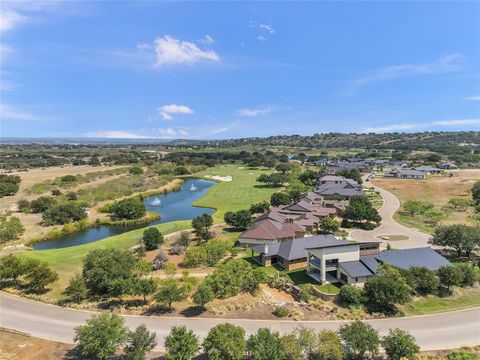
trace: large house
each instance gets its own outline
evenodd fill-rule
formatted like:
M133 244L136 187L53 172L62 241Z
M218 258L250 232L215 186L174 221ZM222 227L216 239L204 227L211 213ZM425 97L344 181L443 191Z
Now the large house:
M251 247L252 253L253 258L258 262L267 267L273 265L277 265L284 269L289 270L304 268L308 268L308 254L307 249L313 248L318 249L334 249L336 254L341 252L340 248L345 251L352 251L356 249L360 255L369 255L378 253L379 249L379 243L355 243L345 240L338 240L334 235L316 235L292 240L286 240L271 244L266 243L257 245ZM344 259L352 259L356 257L353 253ZM253 256L256 252L259 256Z
M458 166L453 162L445 162L441 164L440 163L439 168L444 169L454 170L458 169Z
M361 246L366 246L366 243L360 244L351 243L347 244L343 243L336 245L334 243L329 246L316 246L306 248L308 261L307 264L307 274L320 283L333 283L337 282L362 286L366 282L368 278L376 274L380 265L387 264L402 270L407 270L414 266L424 266L433 271L437 270L442 266L450 264L448 260L429 247L398 250L387 250L374 254L366 255L362 254Z
M426 172L421 171L413 169L395 168L395 169L385 172L384 175L386 177L402 178L407 179L425 179L426 175Z
M419 166L421 167L416 167L415 170L423 172L427 174L440 174L444 172L444 170L442 169L429 166Z
M284 240L288 240L300 238L304 236L306 231L305 227L289 221L285 222L281 221L281 218L277 219L269 218L264 218L253 223L248 230L245 231L240 235L239 240L240 245L246 248L259 244L272 243L276 243Z
M318 185L315 189L315 193L323 197L324 200L350 200L354 196L365 196L360 186L357 181L340 176L325 175L327 176L320 177L317 181Z

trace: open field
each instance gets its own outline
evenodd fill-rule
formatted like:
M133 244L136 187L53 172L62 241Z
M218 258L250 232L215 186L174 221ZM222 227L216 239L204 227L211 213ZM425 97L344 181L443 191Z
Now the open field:
M376 178L372 179L372 183L392 193L399 198L402 206L408 200L418 200L431 203L438 209L448 206L448 201L453 198L471 198L470 190L475 181L480 180L480 170L476 169L468 169L449 172L453 176L432 176L425 180L396 179L390 178ZM425 223L424 219L421 215L411 216L405 213L401 209L395 214L394 219L405 226L418 229L422 231L430 233L433 231L433 227ZM473 212L471 208L466 211L449 209L447 219L441 222L447 224L461 223L470 224L471 220L467 217Z
M232 176L232 182L221 182L216 186L210 189L205 196L195 202L194 206L209 207L217 209L213 216L216 223L223 222L223 217L226 211L236 211L249 208L251 204L263 201L269 201L271 194L275 192L275 188L265 187L255 181L260 174L272 172L271 170L251 169L242 167L237 165L224 165L210 168L195 175L204 178L205 175L216 176L214 175L225 176Z

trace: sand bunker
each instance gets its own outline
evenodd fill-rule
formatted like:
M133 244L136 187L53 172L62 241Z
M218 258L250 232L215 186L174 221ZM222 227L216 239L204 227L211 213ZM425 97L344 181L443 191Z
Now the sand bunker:
M228 175L229 176L221 176L217 175L213 176L209 175L205 175L206 178L210 178L216 180L225 182L229 182L232 181L232 176Z

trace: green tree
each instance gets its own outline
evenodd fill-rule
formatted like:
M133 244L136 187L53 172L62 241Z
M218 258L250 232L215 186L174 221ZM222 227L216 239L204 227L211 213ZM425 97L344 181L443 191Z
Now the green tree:
M137 219L141 218L146 215L146 210L145 206L141 200L135 197L136 198L129 198L122 200L115 203L110 207L110 211L116 218L123 219Z
M472 350L470 350L466 348L462 348L462 349L451 352L447 355L447 360L478 360L478 356L476 352Z
M192 219L192 226L197 237L206 240L210 238L210 228L213 224L213 219L211 215L205 213L205 214L196 217Z
M395 304L405 304L411 300L410 293L410 288L398 270L388 265L382 265L376 276L370 278L364 286L363 294L367 304L381 311L391 312Z
M460 284L462 280L462 274L461 270L457 267L449 265L445 265L441 267L440 267L437 272L440 282L440 284L446 287L448 292L451 288L453 286L461 285Z
M148 303L146 297L155 293L158 285L156 279L152 278L140 278L142 279L137 279L134 284L133 289L134 294L138 295L142 295L144 303Z
M45 225L66 224L72 221L78 221L83 219L87 217L87 215L83 208L79 204L75 203L63 203L65 204L55 205L46 210L42 215L42 220Z
M102 313L98 315L94 315L87 321L86 325L80 326L75 328L75 341L81 355L86 358L93 357L100 360L105 360L111 357L116 351L127 339L127 330L124 324L124 319L117 315L108 313Z
M26 259L16 255L11 254L0 258L0 280L13 280L14 284L18 285L18 281L20 277L26 273L27 269L27 265L28 259Z
M52 283L58 280L58 274L48 266L48 263L40 261L34 261L31 258L27 263L27 268L25 276L26 285L29 291L36 292L44 292L46 287Z
M132 290L136 270L135 265L138 260L134 256L131 252L114 249L96 249L88 253L83 262L83 277L87 287L92 294L107 296L120 296L128 293Z
M427 268L422 266L414 266L409 269L409 272L407 276L407 280L409 284L418 294L423 295L432 294L438 289L439 281L435 273Z
M246 342L245 341L245 330L242 328L228 323L224 323L215 326L211 328L207 336L204 340L202 345L209 360L222 360L226 359L233 360L239 360L243 358L245 351Z
M225 213L224 218L225 223L233 228L241 230L243 230L247 229L250 225L252 221L252 216L249 210L239 210L241 211L233 212L229 211Z
M475 266L471 264L466 263L463 263L456 265L459 270L461 274L460 286L465 287L469 286L473 286L479 279L479 270L478 266Z
M143 243L148 251L157 249L159 246L163 244L164 240L163 236L158 229L154 227L151 227L143 231Z
M281 192L275 192L277 193L273 193L271 196L270 202L271 206L277 207L281 205L286 205L290 204L290 197L287 193Z
M63 293L67 298L68 300L79 303L86 299L88 295L88 290L85 284L85 282L81 274L76 274L70 279L69 284L66 288Z
M173 302L177 302L185 300L188 296L188 294L185 287L181 285L179 281L174 279L168 279L163 281L160 285L158 290L154 296L155 300L156 301L168 307L169 311L173 311L172 304Z
M282 338L278 332L273 332L266 328L260 328L256 333L251 335L248 340L246 344L247 351L249 354L249 358L253 360L283 360L285 356L284 351Z
M459 257L463 254L468 257L469 257L472 252L480 248L480 228L476 227L459 224L455 224L453 225L437 227L432 238L429 242L433 245L446 247L454 249Z
M339 228L340 226L340 222L336 220L329 217L324 217L321 222L320 225L321 230L325 232L332 233L336 232Z
M403 204L403 209L407 212L412 216L414 216L417 214L421 214L425 213L425 211L434 207L417 200L408 200Z
M405 359L414 360L416 355L420 349L416 342L414 337L407 332L397 328L395 329L390 329L389 334L383 338L382 344L384 348L389 360L400 360Z
M186 167L182 166L178 166L173 170L174 174L178 176L190 174L190 172Z
M145 325L141 323L133 332L129 330L127 337L127 344L124 349L125 355L126 360L144 360L149 352L153 350L157 343L155 333L149 331Z
M251 205L250 209L250 213L253 214L260 213L264 213L268 211L270 207L270 205L267 201L263 201L263 202L256 203Z
M355 321L341 326L339 332L341 337L350 353L357 357L364 358L367 353L374 356L378 353L380 342L378 333L370 324L357 320Z
M214 299L214 295L213 292L210 287L206 284L201 284L198 288L194 294L192 298L193 302L198 306L204 308L206 304Z
M292 334L287 334L282 336L281 340L282 342L282 346L284 350L284 355L283 359L286 360L303 360L302 348L295 334L291 333Z
M336 332L332 330L328 330L324 329L326 330L321 330L318 336L319 345L317 350L319 355L322 360L343 360L344 350L340 339Z
M0 198L6 196L10 196L14 195L18 192L19 188L19 184L21 183L21 179L20 176L14 175L0 174Z
M313 329L301 326L295 329L295 334L301 347L303 352L304 352L308 359L314 359L318 356L319 348L319 338L316 333Z
M362 291L360 288L347 284L343 286L342 286L340 290L340 299L341 299L343 303L350 305L359 305L361 304L363 300Z
M31 201L30 205L31 207L31 211L34 213L42 213L44 212L55 204L56 204L56 200L51 197L43 196Z
M186 326L173 326L170 331L169 335L165 339L166 356L166 360L189 360L193 358L200 348L198 338L192 330L187 330Z
M278 163L280 164L276 165L275 170L284 174L288 172L292 171L293 167L293 165L289 163Z
M370 201L364 196L353 196L350 200L348 205L344 212L343 217L348 220L358 223L366 221L367 222L373 222L379 225L381 218L377 211L372 205Z
M475 203L479 204L480 202L480 181L478 181L474 183L471 190L472 194L472 198L475 202Z
M362 184L362 182L363 182L360 174L357 170L351 169L353 170L343 169L345 170L341 170L336 173L338 176L342 176L349 179L355 180L358 184Z
M0 217L0 242L4 242L18 239L25 231L25 229L21 222L19 218L15 217L11 217L11 218L7 220L6 217Z

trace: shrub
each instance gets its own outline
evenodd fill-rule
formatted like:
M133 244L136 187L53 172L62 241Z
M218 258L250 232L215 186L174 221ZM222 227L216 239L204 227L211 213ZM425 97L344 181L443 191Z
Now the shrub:
M272 313L273 313L274 316L282 318L288 316L290 312L289 311L287 308L280 306L279 307L275 307Z
M182 166L178 166L174 169L173 173L178 176L190 174L190 172L186 167Z
M303 358L302 349L298 340L295 334L291 333L286 335L282 336L281 341L282 339L282 345L284 352L284 359L287 360L303 360Z
M228 323L224 323L211 328L207 336L204 340L202 345L209 360L221 360L225 359L234 360L239 360L243 358L245 350L245 330L242 328Z
M78 194L75 192L68 192L65 196L67 200L71 201L75 201L78 200Z
M3 242L14 240L18 239L25 231L25 229L21 222L19 218L15 217L11 217L8 221L5 217L0 217L0 243Z
M408 282L411 287L418 293L422 295L432 294L438 289L439 281L437 277L434 272L422 266L415 266L410 268L407 277Z
M164 240L163 236L157 228L151 227L143 231L143 242L147 251L153 250L158 248L162 243L163 245Z
M18 210L21 212L26 213L30 212L31 208L31 205L29 201L25 199L22 199L17 202L17 204Z
M62 177L59 179L63 182L73 182L77 180L77 177L73 175L66 175Z
M206 304L214 299L214 295L213 292L208 284L201 284L198 288L196 292L194 294L192 298L193 301L197 306L204 307Z
M197 352L200 348L198 338L193 331L189 330L184 326L173 326L170 331L170 333L165 339L166 356L166 360L187 360L192 359Z
M167 263L168 259L169 259L168 255L163 251L165 250L160 250L157 254L155 259L153 263L153 270L158 270L163 267L164 264Z
M138 175L143 174L143 170L142 168L138 166L134 166L134 167L129 168L129 173L134 175Z
M182 231L179 236L177 240L178 245L182 246L186 248L191 245L190 235L188 231Z
M171 247L170 252L173 255L183 255L185 253L186 249L184 246L176 245L175 245Z
M351 285L347 284L343 286L342 286L340 290L340 294L339 294L341 299L345 304L352 305L361 305L361 304L363 300L362 291L361 289Z
M58 189L52 189L51 191L51 195L54 196L58 196L62 195L62 192Z
M319 344L317 352L320 358L324 360L342 360L344 356L344 349L340 339L336 332L332 330L321 330L318 336L318 340Z

